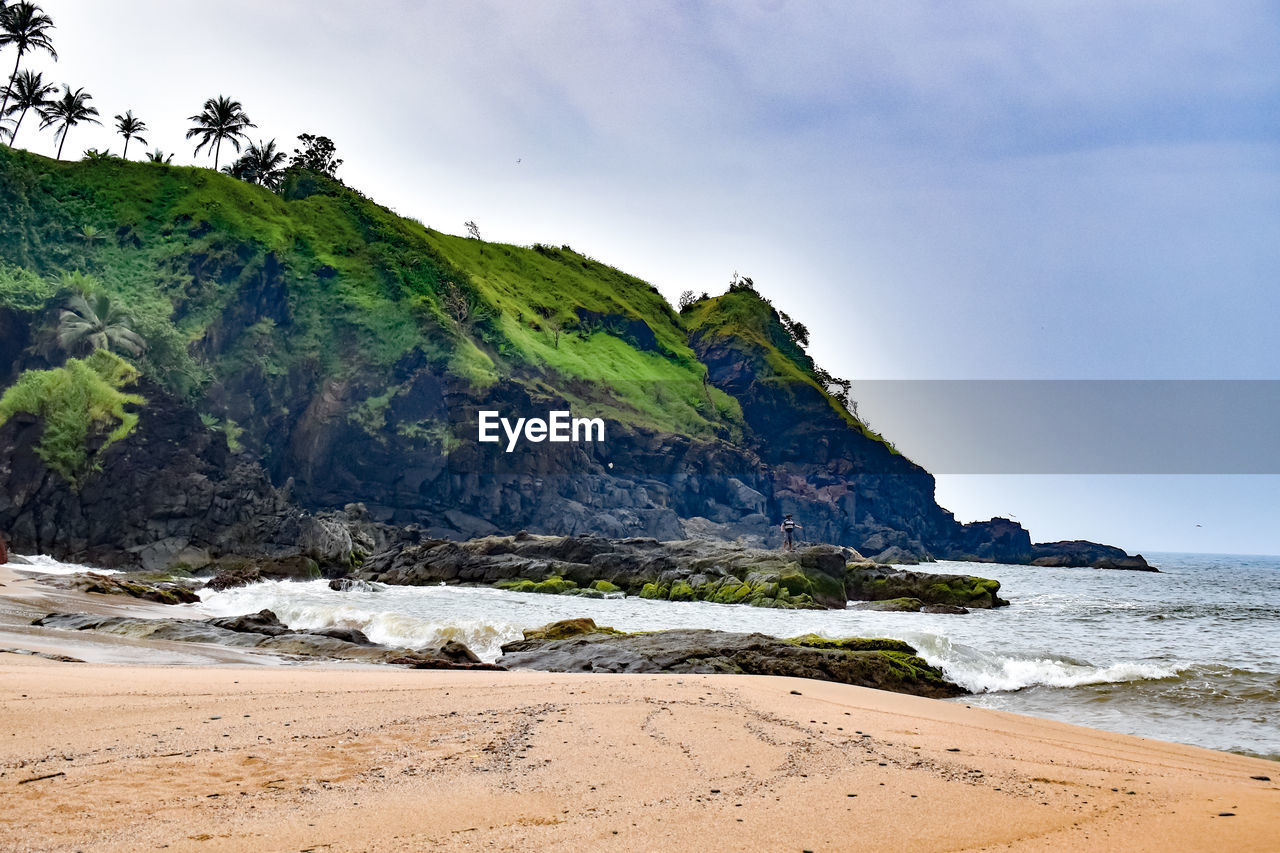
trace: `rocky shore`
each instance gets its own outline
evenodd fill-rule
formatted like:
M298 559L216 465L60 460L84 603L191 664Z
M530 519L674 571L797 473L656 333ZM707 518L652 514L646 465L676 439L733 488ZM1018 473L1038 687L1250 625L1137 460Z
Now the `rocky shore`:
M353 575L364 580L395 584L475 583L495 585L512 591L600 597L618 593L671 601L707 601L775 608L845 608L849 600L876 601L907 598L918 602L915 609L934 604L962 608L992 608L1008 604L998 596L999 581L976 577L900 570L863 559L855 550L819 544L790 552L752 548L740 544L703 540L663 542L644 538L610 539L595 536L553 537L521 533L514 536L493 536L462 542L425 538L415 542L400 542L365 562Z

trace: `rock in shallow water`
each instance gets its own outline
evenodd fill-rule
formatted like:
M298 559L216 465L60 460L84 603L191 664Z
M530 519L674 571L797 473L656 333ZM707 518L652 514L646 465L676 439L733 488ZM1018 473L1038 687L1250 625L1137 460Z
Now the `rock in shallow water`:
M526 633L525 639L504 645L500 663L511 668L561 672L656 673L714 673L770 675L811 678L931 697L957 696L967 692L915 655L915 649L900 641L856 638L835 641L809 635L787 641L757 633L735 633L696 629L629 634L595 626L591 619L558 622Z

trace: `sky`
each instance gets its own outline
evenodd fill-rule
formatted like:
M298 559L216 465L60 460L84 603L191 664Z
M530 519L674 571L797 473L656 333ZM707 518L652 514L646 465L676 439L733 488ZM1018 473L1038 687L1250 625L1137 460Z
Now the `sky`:
M722 292L735 271L752 277L761 293L810 328L814 359L836 375L862 380L1045 380L1042 418L1055 417L1051 380L1280 380L1280 54L1280 5L1267 2L787 2L586 2L255 0L45 0L60 60L23 63L92 94L107 126L73 128L65 157L93 147L121 150L109 117L130 108L151 127L147 140L184 163L209 163L182 137L205 99L224 93L241 101L263 137L290 149L300 131L330 135L345 161L338 176L400 213L454 234L473 219L486 240L564 244L653 282L673 302L683 290ZM1273 472L1131 472L1122 463L1104 471L943 471L965 424L943 412L906 431L898 447L939 474L939 500L964 520L1014 514L1038 540L1089 538L1136 549L1280 554L1280 478ZM889 395L860 412L883 432L913 416ZM1089 412L1099 442L1131 438L1132 423ZM24 128L20 146L52 155L54 135Z

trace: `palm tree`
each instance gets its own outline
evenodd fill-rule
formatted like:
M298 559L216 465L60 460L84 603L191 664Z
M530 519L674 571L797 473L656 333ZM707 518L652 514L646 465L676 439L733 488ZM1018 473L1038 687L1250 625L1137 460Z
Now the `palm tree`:
M10 85L3 89L6 102L10 101L5 116L18 115L17 120L11 132L9 144L13 146L20 126L29 109L35 108L38 112L50 103L50 97L58 90L54 84L45 84L41 73L23 69L14 79Z
M77 232L73 235L83 240L87 247L92 248L95 243L105 238L101 231L92 225L86 224Z
M223 96L206 100L200 114L188 118L197 124L188 130L186 138L200 137L201 141L195 148L196 155L207 146L212 147L215 156L214 169L217 170L221 142L226 138L239 153L241 139L247 139L246 129L256 127L245 113L240 102Z
M146 145L147 141L141 134L147 131L147 126L142 120L134 117L130 109L126 114L113 116L116 122L116 130L126 139L122 158L127 160L127 150L131 138L136 138Z
M145 340L132 329L133 319L118 306L114 305L106 294L100 293L90 294L76 293L69 299L65 309L60 313L58 344L69 352L117 348L135 356L140 355L146 346Z
M145 154L147 161L152 163L171 164L174 154L166 154L158 148Z
M256 144L250 144L243 155L235 163L224 169L228 174L251 183L257 183L273 190L278 189L284 174L282 167L286 159L284 152L277 150L275 139L266 142L260 141Z
M0 19L0 48L10 45L16 45L18 52L9 81L10 88L17 77L19 64L24 54L31 50L41 49L47 51L56 62L57 56L47 33L53 28L53 22L38 5L30 2L20 2L4 9ZM4 114L8 104L8 90L0 104L0 115Z
M73 94L68 85L64 84L64 94L60 99L50 102L39 111L42 117L42 128L61 124L60 128L55 131L55 136L61 135L57 156L59 160L69 129L82 122L102 123L96 118L98 110L87 103L93 98L80 87Z

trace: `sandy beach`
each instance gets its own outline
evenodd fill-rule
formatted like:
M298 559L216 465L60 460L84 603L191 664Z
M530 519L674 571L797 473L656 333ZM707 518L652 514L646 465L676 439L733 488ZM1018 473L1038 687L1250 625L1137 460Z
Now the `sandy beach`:
M84 636L20 627L27 613L48 606L47 596L88 607L117 607L110 598L59 593L6 573L0 646L71 654L95 662L71 663L12 653L0 654L0 848L16 850L417 850L421 849L604 850L1273 850L1280 831L1280 777L1273 762L1114 734L947 702L809 680L738 676L629 676L417 671L370 667L253 665L184 643L182 653L208 655L206 664L159 665L178 651L117 637L105 645Z

